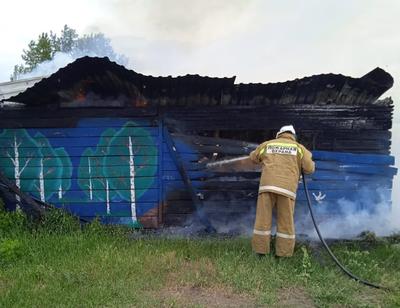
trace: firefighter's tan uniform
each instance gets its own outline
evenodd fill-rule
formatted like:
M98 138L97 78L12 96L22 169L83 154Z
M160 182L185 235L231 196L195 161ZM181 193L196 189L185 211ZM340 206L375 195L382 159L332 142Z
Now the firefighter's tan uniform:
M270 245L272 221L272 210L276 207L277 217L276 250L276 256L292 256L294 250L295 240L294 217L294 209L296 196L301 170L307 174L314 173L315 167L311 152L307 150L304 146L296 142L294 135L290 133L285 132L278 135L276 139L265 142L258 146L250 155L252 161L262 164L262 171L257 204L256 217L252 241L253 250L257 253L262 254L270 253Z

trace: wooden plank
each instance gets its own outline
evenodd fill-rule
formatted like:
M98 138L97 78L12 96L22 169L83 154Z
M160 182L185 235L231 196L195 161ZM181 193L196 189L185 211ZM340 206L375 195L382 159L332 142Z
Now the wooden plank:
M218 145L213 146L209 145L197 145L193 144L192 143L191 148L187 145L182 143L183 142L179 142L175 143L178 150L181 153L195 154L200 153L200 154L207 153L223 153L227 155L248 155L254 148L239 147L227 146L222 147Z
M313 159L317 160L330 161L334 161L351 164L352 163L366 164L377 165L394 165L394 156L385 155L363 154L340 153L336 152L320 151L313 151Z
M229 146L231 147L252 148L256 148L258 144L251 143L244 141L229 139L224 138L204 137L196 135L171 134L175 140L178 145L180 141L186 144L201 145L218 145L221 147Z
M206 168L206 163L189 162L185 162L183 163L187 171L198 171L205 170ZM178 171L175 164L171 161L167 161L164 157L163 164L163 170L166 171Z
M142 180L136 181L135 182L135 188L140 190L141 189L154 188L158 188L158 184L157 177L143 177ZM59 180L57 179L46 179L45 182L46 186L51 187L59 187ZM21 187L31 187L32 181L32 179L23 179L22 177L21 182ZM33 187L29 189L24 189L24 192L37 192L39 191L38 187L37 189ZM72 178L71 181L74 182L76 181L76 178ZM125 181L129 181L129 178L126 178ZM151 184L149 188L148 186L150 181ZM11 180L14 181L13 177Z
M20 153L22 154L18 157L21 159L25 159L27 158L39 160L41 157L45 160L50 159L54 159L54 156L45 155L39 157L30 155L30 153ZM68 157L73 161L78 159L80 160L82 156L78 155L78 151L74 151L73 155L68 155L68 153L59 153L57 157ZM135 157L149 157L148 153L145 153L145 150L135 153ZM157 157L157 152L154 151L158 150L151 147L147 147L150 155ZM5 154L2 150L0 153L0 160L5 159L9 159L7 152ZM107 157L121 157L125 159L129 156L123 156L116 154L109 154L111 155L107 155ZM93 158L100 157L100 158L104 157L104 155L95 153L89 157ZM3 166L6 163L2 163Z
M322 190L326 189L330 190L339 189L359 189L363 188L368 189L387 188L392 189L392 181L390 178L380 179L378 181L373 177L368 178L368 180L361 181L359 180L347 180L343 181L329 180L320 181L312 180L308 175L308 183L309 189L316 190ZM251 180L239 182L237 181L220 181L213 179L215 180L197 181L193 181L193 183L199 193L203 193L207 191L219 193L221 191L238 191L258 192L259 182L258 180ZM171 181L164 184L167 195L175 190L184 190L183 182L179 181ZM299 190L303 189L301 184L299 184Z
M105 108L79 108L79 110L63 109L57 109L53 110L41 107L34 108L28 107L20 109L12 109L0 108L0 118L5 119L14 119L33 118L37 119L60 118L66 117L68 118L77 117L84 118L88 117L101 118L109 118L111 114L113 116L111 117L132 118L140 119L148 117L153 120L157 113L157 108L148 107L144 108L134 108L132 105L125 109Z
M167 226L181 226L190 225L192 222L194 218L194 215L192 214L169 214L164 216L164 225Z
M60 125L54 128L31 128L27 127L17 128L11 128L17 132L18 130L27 131L30 136L34 136L38 132L39 132L48 138L53 137L74 137L78 138L91 137L115 137L115 131L121 130L121 126L111 127L88 127L84 128L78 127L64 127ZM134 137L139 136L158 136L158 127L148 127L141 129L126 130L119 132L118 136L122 137L126 137L130 136ZM108 130L110 129L114 129L114 131ZM0 134L2 131L0 129Z
M112 147L106 146L102 147L97 147L99 154L95 153L90 156L97 157L103 157L105 152L109 156L120 156L125 155L129 160L129 148L126 146L114 146ZM148 146L142 145L138 146L134 145L134 156L157 156L158 149L153 146ZM82 155L84 151L88 149L87 147L70 147L66 149L67 152L57 154L58 157L78 157ZM19 149L21 154L20 155L21 158L28 157L32 157L32 153L34 153L38 148L34 147L25 147L21 146ZM0 159L4 157L8 158L10 153L14 153L14 148L8 147L2 147L0 150ZM43 147L39 149L45 152L51 152L54 148L47 148ZM50 156L43 156L46 157L52 157Z
M2 119L0 128L54 128L63 127L68 128L79 127L83 128L88 127L121 127L125 125L132 127L149 127L147 128L157 127L157 120L145 121L147 120L142 120L136 123L132 121L128 118L119 120L118 119L108 118L108 120L100 118L91 118L66 117L56 118L53 117L41 120L34 118L14 118L16 119L8 118ZM115 123L113 125L107 123ZM127 122L123 123L124 120Z
M138 158L139 163L138 166L153 166L158 164L158 156L137 155L134 157ZM87 159L82 159L82 156L70 156L69 158L72 166L77 167L87 167L88 163ZM103 158L104 160L104 156L91 156L91 162L94 162L96 166L100 167L104 165ZM123 167L127 166L122 164L120 160L108 160L107 165L109 168L116 167L116 168ZM31 168L40 167L40 161L39 157L34 157L29 163L29 167L26 168ZM4 169L5 168L11 168L8 159L0 159L0 168ZM53 160L46 161L46 167L59 167L58 162ZM67 157L65 156L59 156L62 157ZM65 167L70 167L68 166L62 166Z
M215 232L215 230L210 223L207 217L202 211L202 207L201 202L197 196L196 197L196 192L191 182L191 178L184 167L180 154L177 150L175 146L174 141L171 136L167 128L164 128L163 135L168 146L168 150L179 171L179 174L185 184L186 188L189 192L191 196L192 200L196 207L196 212L197 216L202 224L206 227L209 232Z
M314 129L318 130L322 127L326 127L333 130L340 129L377 129L386 130L391 128L391 119L379 120L374 120L355 118L341 119L336 117L331 119L321 118L313 119L307 116L307 118L301 117L279 119L275 117L267 117L263 118L263 121L254 121L259 117L255 116L243 116L234 118L227 116L222 119L220 118L207 118L207 120L202 119L190 118L179 119L180 125L187 130L233 130L256 129L279 129L282 123L291 122L295 127L300 128L306 127L309 130ZM167 125L176 126L176 121L167 120Z
M192 200L181 200L177 202L175 201L169 200L171 201L166 201L165 205L164 218L166 215L177 214L188 214L193 213L196 209L195 205L193 204Z
M201 154L197 154L182 153L180 156L182 160L183 164L190 162L197 162L195 163L201 162L202 158ZM164 156L164 162L173 162L173 160L168 154L168 156L166 155L170 152L164 151L163 150Z
M122 181L130 178L129 169L125 168L123 172L119 175L114 174L109 176L99 175L88 176L88 175L72 177L65 175L61 175L53 173L46 174L44 178L46 182L48 180L67 179L86 180L93 179L91 180L104 179L117 179ZM158 177L157 170L142 169L135 175L135 179L156 178ZM39 180L39 172L37 171L34 173L29 174L25 174L25 170L21 176L21 180ZM14 178L14 172L13 171L9 172L4 172L8 177L12 179Z
M9 190L20 198L18 200L17 196L16 199L27 216L34 219L39 220L43 217L44 213L44 208L29 195L24 192L3 174L0 169L0 183L6 186L4 189Z
M67 203L58 205L60 207L79 216L84 216L82 217L91 216L108 216L107 212L107 208L105 203L83 204ZM129 202L122 202L118 203L110 203L110 216L119 217L131 217L131 206ZM146 213L157 207L159 203L153 203L137 202L136 207L137 216L141 217L146 215ZM151 214L153 216L155 215Z
M93 192L94 197L90 201L89 195L84 193L87 191L76 191L74 192L70 191L66 192L60 200L57 193L58 192L54 192L53 197L47 200L51 203L68 203L91 204L95 204L99 203L104 204L106 203L105 196L105 190L100 191L98 190ZM158 202L158 189L136 189L135 192L137 202ZM130 195L130 190L110 190L109 193L111 197L110 204L115 203L123 202L119 196L118 193L122 195ZM99 198L99 191L102 195L102 198ZM49 191L46 191L46 195L50 193Z
M78 137L39 137L33 136L34 141L41 143L42 142L47 142L54 147L63 147L67 148L84 147L89 147L96 148L99 144L99 137L84 137L86 138ZM134 136L135 145L139 146L146 145L152 145L159 146L159 140L155 138L151 138L140 136ZM109 136L109 138L115 146L124 146L128 144L128 137L123 137L115 136L113 137ZM1 148L9 147L14 141L12 137L0 137L0 142L3 146ZM23 144L20 146L23 147Z

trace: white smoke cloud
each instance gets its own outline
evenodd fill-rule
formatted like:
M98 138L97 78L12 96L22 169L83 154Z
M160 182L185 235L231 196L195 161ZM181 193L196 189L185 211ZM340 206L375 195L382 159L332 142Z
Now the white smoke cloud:
M349 239L357 237L364 231L373 232L378 236L387 236L400 231L400 227L398 223L398 218L393 218L392 206L386 199L382 190L380 193L380 201L376 202L371 201L371 193L366 190L358 196L358 201L350 201L342 197L332 204L326 203L319 204L314 202L312 206L317 223L323 237L333 239ZM312 223L311 217L307 210L303 209L302 213L297 221L297 232L304 234L313 239L317 239L317 234ZM332 214L332 209L334 209L336 214Z
M68 53L56 52L52 60L45 61L41 63L32 71L21 76L20 78L28 78L35 77L48 76L52 74L61 68L62 68L71 63L75 60L71 55L67 54Z

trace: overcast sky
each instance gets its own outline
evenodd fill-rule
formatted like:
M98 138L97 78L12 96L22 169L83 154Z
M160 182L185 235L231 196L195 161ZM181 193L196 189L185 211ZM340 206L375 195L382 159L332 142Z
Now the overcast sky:
M73 0L65 1L45 0L27 1L17 0L7 1L1 0L0 35L1 42L0 55L0 81L8 81L14 65L21 62L20 55L31 39L36 39L41 32L53 31L59 33L65 23L82 34L101 31L111 39L114 49L130 58L129 67L144 74L163 75L177 75L191 73L215 76L237 76L237 82L258 82L281 81L315 74L332 72L359 77L378 66L392 74L395 79L395 86L386 94L392 96L396 104L396 116L394 126L394 140L400 138L400 126L398 104L400 100L400 34L400 0L277 0L273 1L243 0L212 1L208 0ZM400 161L400 142L394 142L393 151Z
M0 81L7 81L14 65L21 62L20 55L31 39L35 39L42 32L52 30L59 33L64 24L76 29L80 34L101 31L111 38L115 50L129 57L129 67L147 74L164 75L176 75L190 73L219 76L236 76L239 82L258 82L281 81L319 73L334 72L354 76L361 76L377 66L384 68L397 79L400 75L400 0L360 0L356 1L346 0L295 0L278 0L274 1L244 0L214 1L194 0L101 0L97 1L83 0L55 1L51 0L24 1L20 0L6 1L1 0L2 16L0 20L1 38L0 61Z

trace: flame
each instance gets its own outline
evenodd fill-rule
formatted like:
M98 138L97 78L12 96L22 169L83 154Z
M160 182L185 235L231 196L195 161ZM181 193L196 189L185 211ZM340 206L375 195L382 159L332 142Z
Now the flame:
M81 87L75 97L76 102L77 101L82 102L86 99L86 96L84 91Z
M144 107L148 106L148 101L143 97L139 97L139 98L132 100L132 104L136 107Z

